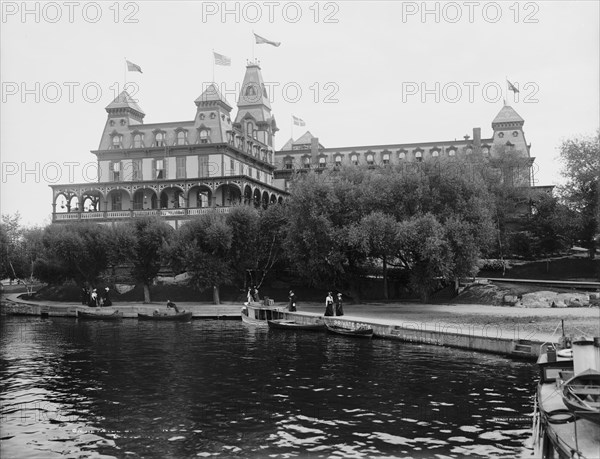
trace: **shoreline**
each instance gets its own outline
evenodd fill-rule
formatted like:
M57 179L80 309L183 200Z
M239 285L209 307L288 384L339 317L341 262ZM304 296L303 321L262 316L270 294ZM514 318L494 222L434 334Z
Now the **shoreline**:
M600 336L600 310L597 306L570 308L524 308L475 304L372 303L344 304L345 315L326 319L344 326L368 325L373 328L375 337L398 340L420 344L439 345L505 355L513 357L532 359L537 358L540 346L547 342L556 342L562 333L560 320L564 320L565 334L577 336ZM2 312L17 315L56 317L75 317L78 309L86 310L91 309L78 303L66 303L20 299L17 294L3 295ZM239 320L242 303L228 303L214 305L209 303L179 302L178 307L192 312L195 319ZM283 317L303 323L314 323L322 318L324 311L323 304L312 302L300 303L296 313L283 312ZM125 302L101 309L106 311L117 310L123 312L124 319L137 317L137 312L147 312L157 309L166 309L166 304L160 303ZM279 302L274 305L281 308L287 303Z

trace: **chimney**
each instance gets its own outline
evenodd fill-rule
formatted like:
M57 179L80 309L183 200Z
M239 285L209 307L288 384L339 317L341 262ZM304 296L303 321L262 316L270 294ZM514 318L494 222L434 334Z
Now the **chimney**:
M477 128L473 128L473 142L474 152L479 153L481 149L481 128L479 127L475 127Z
M318 163L318 159L317 157L319 153L319 142L318 138L312 136L311 141L311 163L316 164Z

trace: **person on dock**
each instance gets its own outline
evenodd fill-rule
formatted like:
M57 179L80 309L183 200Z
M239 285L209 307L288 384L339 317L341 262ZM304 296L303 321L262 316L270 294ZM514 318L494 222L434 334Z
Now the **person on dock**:
M334 300L331 292L328 292L325 303L326 307L325 314L323 315L328 316L334 316L334 308L333 310L334 304Z
M342 293L338 292L336 302L335 315L338 316L342 316L344 315L343 308Z
M105 288L102 295L103 302L103 306L108 307L108 306L112 306L112 302L110 299L110 293L109 295L110 290L109 287L105 287Z
M257 286L254 286L252 292L253 301L256 302L260 302L259 294L259 290L258 290Z
M173 302L169 300L167 300L167 308L173 308L175 311L175 313L179 313L180 312L176 304Z
M247 301L249 304L253 302L253 297L252 288L250 287L248 287L247 296Z
M296 297L293 291L291 289L289 292L289 299L288 310L291 312L296 312Z
M97 291L94 287L91 292L90 297L89 306L92 307L97 307L98 305L98 296Z

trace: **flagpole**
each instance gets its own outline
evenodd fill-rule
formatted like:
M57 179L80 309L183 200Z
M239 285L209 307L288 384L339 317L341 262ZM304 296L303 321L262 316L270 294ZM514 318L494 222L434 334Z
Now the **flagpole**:
M214 84L215 82L215 62L214 49L212 49L213 54L212 59L212 80Z
M254 62L255 58L255 47L256 37L254 35L254 31L252 30L253 35L252 40L252 59Z
M125 90L127 82L127 60L125 56L124 60L125 59L124 76L124 81L123 90Z

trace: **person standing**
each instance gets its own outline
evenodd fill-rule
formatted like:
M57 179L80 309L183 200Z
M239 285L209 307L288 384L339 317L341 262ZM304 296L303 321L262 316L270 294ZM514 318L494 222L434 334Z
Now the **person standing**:
M254 285L252 293L253 299L254 302L258 302L260 301L259 296L259 291L256 285L255 287Z
M97 307L98 305L98 298L97 291L94 287L90 295L90 301L89 306L92 307Z
M247 296L247 301L248 303L252 303L253 301L253 295L252 288L250 287L248 287Z
M334 308L333 310L334 304L334 300L331 292L328 292L325 303L326 307L325 314L323 315L328 316L334 316Z
M293 291L291 290L290 289L289 295L289 299L288 310L291 312L296 312L296 297Z
M109 291L110 291L109 287L105 287L103 294L103 306L107 307L112 305L112 301L110 300Z
M85 286L82 287L81 296L81 304L83 305L87 305L89 301L90 295L90 293L87 287Z
M338 316L342 316L344 315L343 308L342 293L339 293L338 291L336 302L335 315Z

